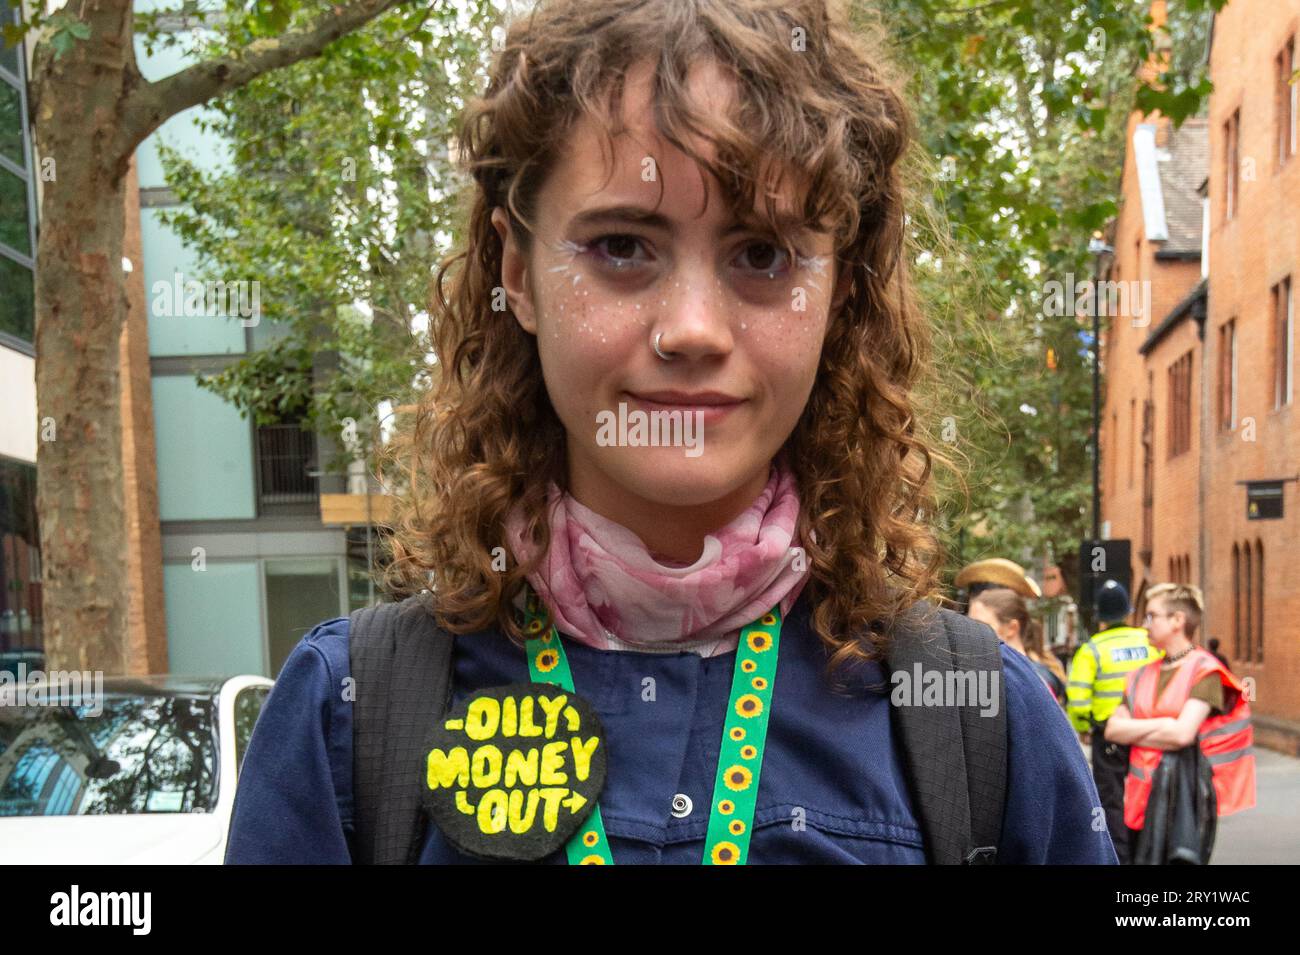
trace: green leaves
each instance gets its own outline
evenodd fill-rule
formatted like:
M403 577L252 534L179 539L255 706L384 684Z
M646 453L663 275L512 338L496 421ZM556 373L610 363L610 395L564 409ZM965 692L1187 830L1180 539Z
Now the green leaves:
M1196 114L1213 89L1213 82L1207 77L1203 77L1193 85L1177 87L1166 90L1159 90L1145 85L1138 89L1136 99L1136 108L1144 112L1158 111L1170 117L1175 126L1179 126L1188 117Z
M46 25L50 29L49 42L54 52L55 59L60 58L71 49L78 40L87 40L91 35L91 29L89 25L78 20L64 10L50 16L46 21Z
M217 374L200 378L204 386L235 404L245 418L251 416L258 426L294 421L309 414L311 403L311 353L301 342L281 341L251 353L248 357Z
M0 29L0 38L7 47L13 47L20 43L28 31L30 25L26 23L17 24L11 23L5 23Z
M253 0L249 8L249 23L254 34L260 36L272 36L283 32L290 22L298 4L289 0Z
M1157 43L1147 24L1148 0L885 0L883 6L915 81L911 89L926 153L941 175L926 182L937 223L915 231L916 254L942 257L943 268L915 270L935 337L939 374L925 393L932 433L956 437L938 444L963 470L964 482L941 476L942 508L954 564L998 554L1026 561L1047 551L1070 553L1088 525L1090 500L1091 358L1079 339L1080 319L1071 314L1045 314L1045 282L1089 281L1095 263L1087 251L1088 237L1116 216L1127 115L1132 108L1157 109L1180 120L1202 108L1210 88L1203 65L1208 10L1222 8L1223 0L1171 4L1169 26L1174 48L1169 71L1148 87L1138 80L1135 67L1150 58Z
M304 419L323 434L368 433L380 402L409 403L431 348L421 325L431 276L446 247L432 238L440 233L456 236L457 174L446 155L455 101L469 98L480 77L488 25L495 14L490 2L477 0L464 9L443 5L389 11L365 28L332 44L321 57L261 77L242 89L209 104L211 129L230 149L231 169L209 173L178 151L159 148L166 177L181 205L163 215L202 263L204 277L233 277L261 281L262 322L252 333L257 349L202 383L259 423ZM235 50L270 23L268 7L257 24L229 21L214 43ZM348 462L342 458L321 466L341 470Z

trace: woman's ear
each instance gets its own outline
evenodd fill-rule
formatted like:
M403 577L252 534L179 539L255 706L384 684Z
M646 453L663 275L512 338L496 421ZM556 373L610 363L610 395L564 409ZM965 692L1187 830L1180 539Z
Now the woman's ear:
M501 284L512 312L521 326L531 334L537 335L537 325L531 298L527 293L529 279L527 258L520 247L505 208L498 206L492 210L491 221L502 241L502 265Z

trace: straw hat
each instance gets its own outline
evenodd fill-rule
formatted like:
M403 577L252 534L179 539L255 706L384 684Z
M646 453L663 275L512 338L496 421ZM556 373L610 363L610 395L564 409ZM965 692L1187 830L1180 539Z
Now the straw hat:
M1021 566L1009 560L1001 558L991 558L972 563L963 568L956 577L955 584L958 588L968 588L973 584L981 583L1010 588L1022 596L1029 598L1038 598L1042 596L1039 586L1029 577Z

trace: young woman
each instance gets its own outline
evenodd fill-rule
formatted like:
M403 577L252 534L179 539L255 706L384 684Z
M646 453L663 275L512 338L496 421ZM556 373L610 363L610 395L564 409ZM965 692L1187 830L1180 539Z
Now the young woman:
M1066 692L1066 676L1061 662L1044 649L1041 625L1030 616L1025 598L1008 588L1001 587L982 590L972 597L968 616L990 626L1003 642L1028 658L1059 704L1064 708Z
M882 662L891 620L934 590L939 551L930 529L930 457L910 396L925 361L925 328L908 281L901 160L912 136L911 118L870 39L825 1L542 0L526 20L513 24L483 97L468 105L457 140L472 181L463 249L439 272L433 324L441 375L405 436L409 487L395 528L389 578L399 594L429 589L436 622L455 637L451 714L436 733L525 734L524 700L507 690L561 670L599 718L607 778L598 800L601 831L580 834L613 863L920 863L928 858L897 742ZM353 740L347 618L319 625L291 654L261 715L244 761L227 862L350 862L354 857L353 747L383 743ZM1077 745L1021 655L1003 651L1009 768L999 862L1113 863L1110 839L1092 825L1097 797ZM417 861L457 864L475 855L454 832L458 811L482 826L525 830L552 805L471 803L460 790L453 814L428 827ZM429 749L429 790L501 773L501 752L450 745ZM682 430L652 441L636 421L673 411ZM506 775L537 773L522 749L504 757ZM715 825L748 847L739 860L730 847L705 837ZM765 717L764 737L731 723L737 718ZM719 758L734 743L736 766Z

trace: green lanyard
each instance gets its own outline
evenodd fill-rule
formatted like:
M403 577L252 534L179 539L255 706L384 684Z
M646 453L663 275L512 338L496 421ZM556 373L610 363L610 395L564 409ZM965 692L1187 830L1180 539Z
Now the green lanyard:
M702 864L743 865L747 860L772 699L782 618L779 605L741 632L720 751ZM561 640L553 625L547 633L536 594L528 587L524 630L529 670L533 682L557 684L570 693L576 692ZM613 864L598 803L585 823L566 843L569 864Z

